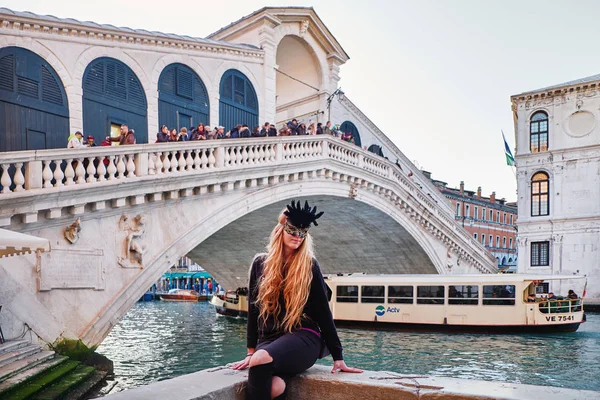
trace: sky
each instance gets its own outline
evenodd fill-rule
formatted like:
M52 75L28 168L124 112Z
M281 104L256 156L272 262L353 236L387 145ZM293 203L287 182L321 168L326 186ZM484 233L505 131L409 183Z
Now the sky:
M341 69L340 85L349 98L420 168L431 172L433 178L447 182L450 187L458 187L463 180L467 190L476 190L480 185L485 196L495 190L497 198L516 201L516 182L513 169L506 165L501 130L505 133L509 146L514 150L515 136L510 100L512 95L600 73L600 53L596 42L599 30L600 1L516 0L489 1L483 0L375 0L365 1L343 0L322 0L267 3L255 0L180 0L174 3L142 0L92 2L76 0L2 0L0 6L15 10L135 28L202 37L264 6L312 6L351 58Z

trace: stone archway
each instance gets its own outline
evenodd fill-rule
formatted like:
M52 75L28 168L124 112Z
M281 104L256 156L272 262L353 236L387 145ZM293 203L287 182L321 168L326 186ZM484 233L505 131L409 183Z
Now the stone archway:
M285 35L278 44L276 54L276 108L278 121L295 118L316 121L316 116L311 115L319 110L319 102L324 82L321 65L314 51L306 40L296 35Z

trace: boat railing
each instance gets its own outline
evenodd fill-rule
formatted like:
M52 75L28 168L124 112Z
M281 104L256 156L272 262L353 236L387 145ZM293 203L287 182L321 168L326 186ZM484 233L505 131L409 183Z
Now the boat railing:
M568 313L582 311L582 304L581 299L554 299L550 300L543 300L537 303L540 305L538 306L541 313Z

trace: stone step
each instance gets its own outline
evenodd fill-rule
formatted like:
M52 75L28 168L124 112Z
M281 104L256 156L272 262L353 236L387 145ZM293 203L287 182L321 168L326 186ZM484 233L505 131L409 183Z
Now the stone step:
M75 370L42 391L33 396L32 400L54 400L61 399L70 392L76 389L81 384L87 381L95 371L94 367L79 365Z
M95 388L99 386L100 383L104 381L108 373L106 371L102 371L96 370L87 380L68 393L62 400L79 400L85 398L89 398L89 396ZM98 397L94 395L93 398Z
M60 364L68 359L68 357L62 356L56 356L53 351L43 351L34 355L18 361L0 369L0 398L2 397L2 393L6 392L15 387Z
M41 346L37 345L30 344L24 347L18 348L0 355L0 368L8 365L14 362L32 355L41 352Z
M31 343L27 340L21 339L17 340L13 340L0 344L0 355L4 354L11 351L24 347L30 344Z
M76 361L66 361L47 371L20 385L13 390L9 391L2 396L2 400L21 400L30 399L34 395L49 387L60 380L64 376L76 369L80 363Z

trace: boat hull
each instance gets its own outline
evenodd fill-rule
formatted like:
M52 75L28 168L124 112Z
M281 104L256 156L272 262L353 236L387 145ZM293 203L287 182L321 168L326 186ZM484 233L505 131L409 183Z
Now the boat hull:
M507 334L565 333L578 331L577 330L582 322L564 324L542 325L462 325L440 324L404 323L398 323L374 321L363 321L335 320L336 326L340 327L383 330L422 332L443 332L468 333Z
M162 301L173 302L197 302L203 300L201 296L195 297L197 296L188 296L172 295L164 294L166 295L161 295L160 298Z

